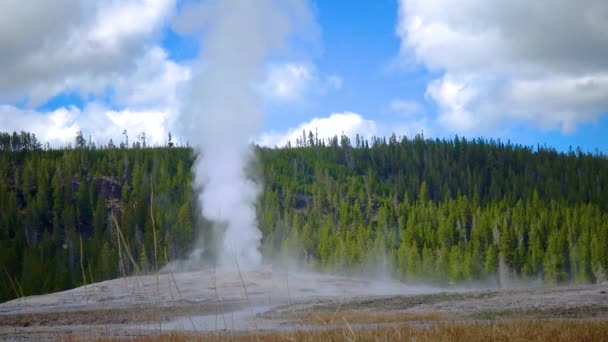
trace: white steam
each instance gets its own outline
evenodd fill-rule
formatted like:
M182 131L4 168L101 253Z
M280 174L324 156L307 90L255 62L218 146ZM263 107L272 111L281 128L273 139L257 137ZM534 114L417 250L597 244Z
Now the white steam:
M185 5L175 26L179 31L191 33L202 33L203 37L200 56L194 69L189 96L185 99L180 120L190 144L202 153L195 167L195 178L197 185L203 188L200 199L203 215L208 219L220 224L223 230L221 245L216 247L219 265L233 265L236 258L242 267L254 267L262 263L259 249L261 234L257 226L255 202L261 190L245 169L253 157L251 142L258 133L263 117L253 85L260 82L262 67L269 53L280 48L292 30L292 26L311 17L305 2L298 1L246 0L223 1L211 0Z

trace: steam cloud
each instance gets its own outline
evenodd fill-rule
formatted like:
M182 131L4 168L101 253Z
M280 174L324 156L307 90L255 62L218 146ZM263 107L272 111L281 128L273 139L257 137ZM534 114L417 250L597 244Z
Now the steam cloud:
M259 249L261 234L257 226L255 202L261 190L245 169L253 157L251 142L258 132L263 116L254 86L261 81L263 64L269 53L282 47L294 25L311 18L305 1L239 0L230 1L212 0L207 2L189 4L184 7L178 20L174 25L178 31L203 34L201 53L195 65L189 93L184 102L180 119L189 142L202 153L195 167L195 183L203 189L200 198L203 216L224 228L220 246L216 246L218 262L222 266L233 265L236 258L242 267L254 267L262 263Z

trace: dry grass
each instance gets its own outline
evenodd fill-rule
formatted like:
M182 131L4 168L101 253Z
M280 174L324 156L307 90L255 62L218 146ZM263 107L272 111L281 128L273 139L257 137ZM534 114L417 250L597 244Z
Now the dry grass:
M220 335L211 334L203 335L190 335L182 333L174 333L131 339L138 342L159 341L181 342L186 341L215 341L219 342L234 341L266 341L270 342L287 341L405 341L413 340L418 341L567 341L608 341L608 320L594 321L567 321L563 320L545 321L534 321L511 320L494 322L442 322L429 325L413 325L388 326L381 328L352 330L348 328L332 329L325 330L321 329L289 332L269 332L227 333ZM118 339L105 339L101 341L121 341Z
M391 323L435 321L441 320L445 317L436 312L410 313L394 313L372 312L364 312L324 312L308 313L293 320L293 322L311 325L332 325L349 323L350 324L370 324Z

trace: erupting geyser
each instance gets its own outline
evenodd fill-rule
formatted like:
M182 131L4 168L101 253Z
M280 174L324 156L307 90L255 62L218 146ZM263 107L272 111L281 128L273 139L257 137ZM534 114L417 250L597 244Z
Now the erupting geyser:
M233 265L236 258L242 267L255 267L261 263L261 255L259 249L261 234L257 226L255 201L259 193L259 187L246 172L246 167L253 157L251 142L258 133L263 116L254 87L261 79L264 62L270 51L280 48L292 29L293 24L310 17L306 3L301 1L244 0L226 1L212 0L185 6L176 25L178 30L203 33L200 56L194 67L188 96L185 100L180 119L189 142L202 153L195 167L195 177L197 185L203 188L200 198L203 214L208 219L221 224L223 234L217 256L219 265Z

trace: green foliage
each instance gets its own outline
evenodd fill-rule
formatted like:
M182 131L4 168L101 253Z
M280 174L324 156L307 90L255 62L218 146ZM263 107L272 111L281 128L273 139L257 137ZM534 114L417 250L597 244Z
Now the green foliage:
M426 140L419 136L412 140L405 138L374 139L370 142L357 138L353 147L348 139L335 137L327 142L313 139L305 132L292 148L258 148L258 155L263 164L265 190L259 204L260 226L264 234L263 246L273 245L282 250L306 251L317 267L344 272L360 269L360 264L379 263L398 278L406 280L457 281L494 277L498 272L500 259L510 273L525 278L543 278L551 282L587 282L605 279L608 256L608 234L604 232L608 218L608 199L604 194L608 189L608 159L602 154L584 154L579 150L560 153L545 147L531 148L478 139ZM292 228L306 226L306 234ZM265 255L273 255L273 249L264 248ZM298 222L291 221L297 212Z
M338 137L324 141L305 131L292 148L256 148L264 188L257 204L258 224L263 234L262 250L266 257L293 257L334 272L348 272L363 269L389 273L402 280L457 281L493 277L503 263L511 274L555 282L590 282L606 280L608 269L608 159L602 154L584 154L579 150L562 153L543 147L533 148L477 139L432 140L397 138L367 140ZM212 251L210 225L201 218L196 196L191 189L191 169L195 156L188 147L138 147L92 146L76 138L76 149L45 150L31 133L15 134L0 133L0 278L0 301L19 296L10 282L21 284L25 295L61 290L80 285L83 281L80 266L80 235L83 240L83 264L97 281L112 278L134 270L124 251L119 255L116 219L133 256L143 270L154 268L154 221L159 268L168 260L185 257L200 233Z
M169 258L178 258L186 254L194 239L194 228L190 189L191 175L186 172L193 163L192 151L186 148L106 149L95 148L78 139L78 149L44 150L39 145L33 146L32 135L24 133L13 136L0 133L0 279L0 302L17 296L9 280L20 284L25 295L68 289L82 284L79 236L82 234L85 272L97 281L113 278L120 275L116 228L111 219L111 214L115 215L133 255L145 270L153 267L153 246L150 211L151 183L155 184L154 205L159 247L167 246ZM122 256L128 272L134 270L123 250ZM165 263L164 259L159 257L159 266Z

